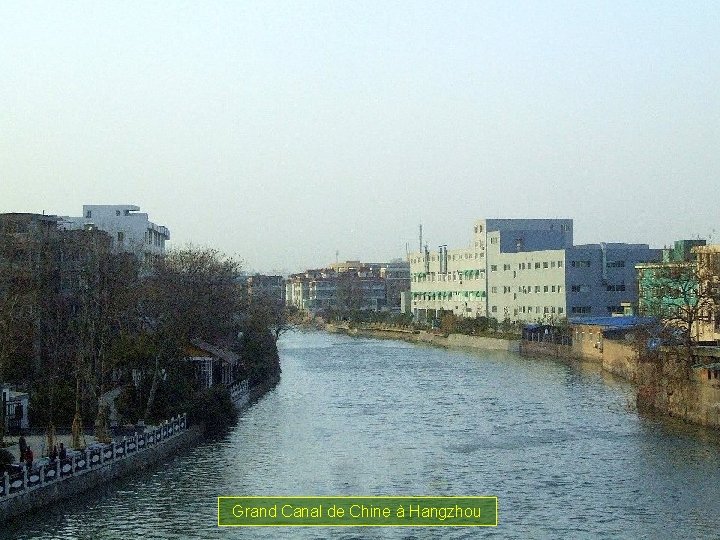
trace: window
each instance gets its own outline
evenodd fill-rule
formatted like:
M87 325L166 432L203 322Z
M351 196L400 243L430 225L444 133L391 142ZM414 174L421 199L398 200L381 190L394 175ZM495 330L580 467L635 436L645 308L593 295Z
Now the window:
M606 267L609 268L624 268L625 266L625 262L624 260L622 261L609 261L606 263Z
M117 239L118 243L123 243L124 241L124 233L122 232L118 232L117 235Z
M564 312L564 308L560 307L558 309L558 313L561 314Z
M571 266L577 268L589 268L591 265L591 261L587 260L584 260L580 261L571 261Z
M589 292L590 290L590 286L588 285L572 285L571 287L571 291L574 292Z
M121 214L120 210L116 210L116 216L120 216Z
M550 268L554 268L556 267L556 263L555 261L551 261L550 266L552 267Z
M503 270L505 271L509 271L511 269L511 265L507 264L504 264L503 266Z
M562 268L563 266L563 262L561 259L557 264L558 268Z
M540 267L540 263L538 262L536 262L534 266L535 269L539 269Z
M557 288L557 292L560 293L562 292L562 286L558 286Z
M493 237L490 239L490 243L492 244L496 244L498 243L498 239L497 237Z
M606 288L608 292L622 291L626 290L624 282L617 284L608 284Z
M553 292L556 292L556 286L553 285L551 288L552 293Z
M497 265L491 265L490 270L493 271L497 271Z
M543 262L543 268L548 268L548 266L549 266L547 261L545 262Z
M590 314L591 312L591 306L573 306L571 309L571 313L576 314Z
M541 287L539 286L535 286L535 291L536 293L540 293L541 291Z
M492 287L491 290L492 293L497 293L497 287Z
M92 214L92 213L89 209L86 213L86 218L91 218Z
M497 306L492 306L491 311L492 313L496 313L497 311Z

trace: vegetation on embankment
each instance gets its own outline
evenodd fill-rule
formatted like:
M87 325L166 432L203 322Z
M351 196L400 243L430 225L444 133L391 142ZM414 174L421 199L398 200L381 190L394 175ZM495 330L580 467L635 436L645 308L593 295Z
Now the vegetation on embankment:
M152 423L191 408L200 389L195 366L185 360L188 345L199 340L234 352L242 357L232 378L249 380L251 385L278 377L280 369L275 341L286 325L284 308L265 298L250 298L245 290L238 261L212 249L187 248L174 251L155 261L152 267L142 266L134 255L114 252L109 242L93 237L68 247L66 239L25 238L21 246L17 237L0 233L0 268L3 278L0 290L0 381L30 394L30 422L33 427L108 424L101 397L111 389L122 388L116 403L121 423L140 421ZM18 249L38 255L32 268L13 259ZM0 446L3 437L0 420Z
M518 340L521 335L521 324L507 320L499 322L495 318L489 317L463 318L449 312L443 312L438 319L427 322L414 320L413 316L408 314L362 310L324 310L316 314L322 321L359 330L382 330L390 332L418 332L425 331L446 336L457 334L511 340Z
M379 325L371 323L351 326L346 323L340 322L338 323L324 323L323 327L326 331L344 333L355 336L391 339L397 339L414 343L421 343L448 348L492 350L504 350L517 352L519 348L519 339L507 339L500 337L471 336L459 334L453 334L445 335L441 332L421 330L408 330L403 328Z

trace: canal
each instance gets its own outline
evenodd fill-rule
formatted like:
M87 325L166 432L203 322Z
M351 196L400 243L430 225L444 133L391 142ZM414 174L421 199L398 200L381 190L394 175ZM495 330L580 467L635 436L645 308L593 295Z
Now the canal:
M632 387L599 371L595 365L542 359L526 359L511 353L453 351L386 340L364 339L314 332L293 332L281 338L282 382L242 416L238 424L226 436L182 453L163 466L119 482L106 492L98 491L0 527L0 538L440 538L474 538L480 536L507 538L698 538L716 535L720 492L720 439L716 432L638 415L632 407ZM498 495L501 521L497 529L272 529L217 528L216 499L218 495L375 495Z

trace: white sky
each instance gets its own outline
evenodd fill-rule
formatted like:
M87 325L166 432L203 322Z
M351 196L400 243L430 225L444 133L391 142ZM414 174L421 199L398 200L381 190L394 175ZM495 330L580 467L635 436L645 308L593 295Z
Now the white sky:
M406 243L417 250L417 226L421 221L430 247L467 245L473 220L481 217L573 217L576 243L607 241L646 242L657 248L679 238L709 237L720 243L720 4L696 2L482 2L310 2L98 2L3 2L0 6L0 212L24 211L79 215L83 204L138 204L156 222L170 227L174 247L190 243L211 246L242 257L248 270L295 271L341 259L381 260L404 256Z

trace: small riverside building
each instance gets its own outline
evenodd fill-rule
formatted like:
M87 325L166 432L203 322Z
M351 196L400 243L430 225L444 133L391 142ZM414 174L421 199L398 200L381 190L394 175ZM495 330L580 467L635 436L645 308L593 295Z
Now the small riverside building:
M634 332L640 329L655 327L658 323L658 319L651 317L625 316L593 317L572 318L568 321L574 356L592 359L602 359L606 339L625 341L631 339Z
M186 359L196 365L196 376L201 385L205 388L209 388L218 384L231 385L237 378L238 372L242 365L241 357L237 354L224 348L217 347L199 340L195 340L185 349Z

